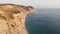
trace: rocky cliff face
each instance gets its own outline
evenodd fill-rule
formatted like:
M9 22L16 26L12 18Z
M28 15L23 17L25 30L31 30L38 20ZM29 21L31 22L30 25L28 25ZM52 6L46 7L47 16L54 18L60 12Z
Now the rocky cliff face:
M25 26L25 21L26 15L31 13L35 11L36 10L32 7L30 6L25 6L12 4L0 4L0 34L28 34L28 33Z

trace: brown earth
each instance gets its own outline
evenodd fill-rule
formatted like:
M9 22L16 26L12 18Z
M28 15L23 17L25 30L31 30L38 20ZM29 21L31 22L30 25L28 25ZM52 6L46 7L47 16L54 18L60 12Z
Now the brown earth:
M25 6L13 4L0 4L0 34L28 34L28 33L26 29L25 24L26 15L34 12L35 10L33 7L29 6Z

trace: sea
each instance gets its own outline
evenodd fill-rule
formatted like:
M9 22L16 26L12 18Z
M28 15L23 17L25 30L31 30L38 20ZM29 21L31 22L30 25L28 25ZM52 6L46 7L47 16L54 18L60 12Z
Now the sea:
M27 30L29 33L30 34L60 34L60 8L37 8L37 10L35 12L28 15L27 14L26 21L26 26Z

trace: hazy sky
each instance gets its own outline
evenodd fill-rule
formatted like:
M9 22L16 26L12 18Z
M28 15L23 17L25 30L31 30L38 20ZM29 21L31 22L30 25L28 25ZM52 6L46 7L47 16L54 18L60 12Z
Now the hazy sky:
M0 0L0 3L11 3L23 5L29 5L33 6L37 8L37 7L42 8L60 8L60 0Z

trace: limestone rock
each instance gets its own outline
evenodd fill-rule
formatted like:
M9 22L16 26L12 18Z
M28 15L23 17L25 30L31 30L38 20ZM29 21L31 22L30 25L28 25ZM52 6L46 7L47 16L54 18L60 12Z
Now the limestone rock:
M25 6L13 4L0 4L0 34L28 34L28 33L25 26L25 19L27 14L32 13L36 10L32 7L30 6Z

